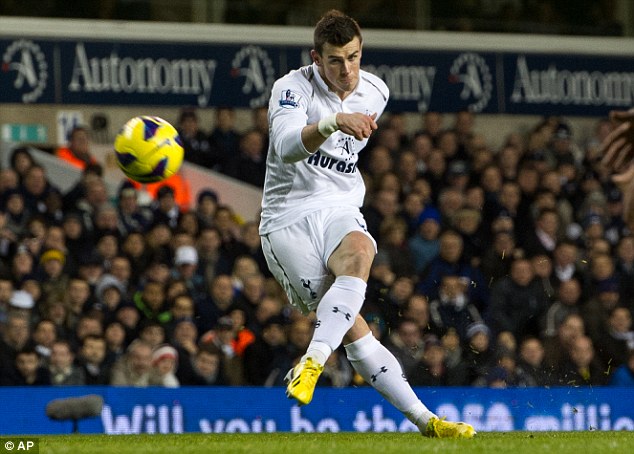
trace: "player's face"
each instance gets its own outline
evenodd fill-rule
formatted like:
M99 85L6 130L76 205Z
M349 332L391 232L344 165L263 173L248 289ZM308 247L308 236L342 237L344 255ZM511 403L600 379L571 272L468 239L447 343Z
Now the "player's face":
M342 98L354 90L358 84L359 78L360 64L362 51L360 39L356 36L352 41L340 47L328 43L324 44L321 56L315 50L312 55L319 68L320 74L332 91Z

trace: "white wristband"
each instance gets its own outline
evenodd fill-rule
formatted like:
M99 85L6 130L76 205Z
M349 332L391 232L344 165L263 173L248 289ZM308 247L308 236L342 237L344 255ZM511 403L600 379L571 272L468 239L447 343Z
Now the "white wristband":
M321 135L325 138L330 137L335 131L340 130L336 120L337 113L334 113L322 119L318 122L318 130Z

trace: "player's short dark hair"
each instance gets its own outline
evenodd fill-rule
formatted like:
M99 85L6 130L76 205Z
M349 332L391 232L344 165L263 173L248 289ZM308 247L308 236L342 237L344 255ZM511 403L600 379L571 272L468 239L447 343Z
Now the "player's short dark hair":
M326 43L336 46L342 46L348 43L356 37L362 42L361 30L357 22L352 18L337 10L333 9L325 13L316 25L314 32L314 49L321 55L323 47Z

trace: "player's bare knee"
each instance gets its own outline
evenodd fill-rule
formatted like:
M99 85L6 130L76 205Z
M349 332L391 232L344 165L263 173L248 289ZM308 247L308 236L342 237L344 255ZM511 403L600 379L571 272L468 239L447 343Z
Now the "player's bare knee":
M355 321L352 327L348 331L344 337L344 344L348 344L353 342L363 337L369 333L370 329L367 323L361 315L357 314Z

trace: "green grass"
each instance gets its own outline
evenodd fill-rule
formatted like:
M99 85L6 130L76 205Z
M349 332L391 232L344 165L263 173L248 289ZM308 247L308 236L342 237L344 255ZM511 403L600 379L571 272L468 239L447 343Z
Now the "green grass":
M450 440L426 439L415 433L383 433L293 434L287 433L265 434L191 434L169 435L89 435L41 436L39 450L43 454L67 453L72 454L125 454L146 454L175 453L182 454L205 453L247 453L251 454L270 453L306 454L354 453L365 454L413 453L422 454L439 453L443 454L456 453L509 453L516 454L573 453L577 454L586 453L598 454L607 453L632 453L634 444L634 432L539 432L481 433L473 440Z

